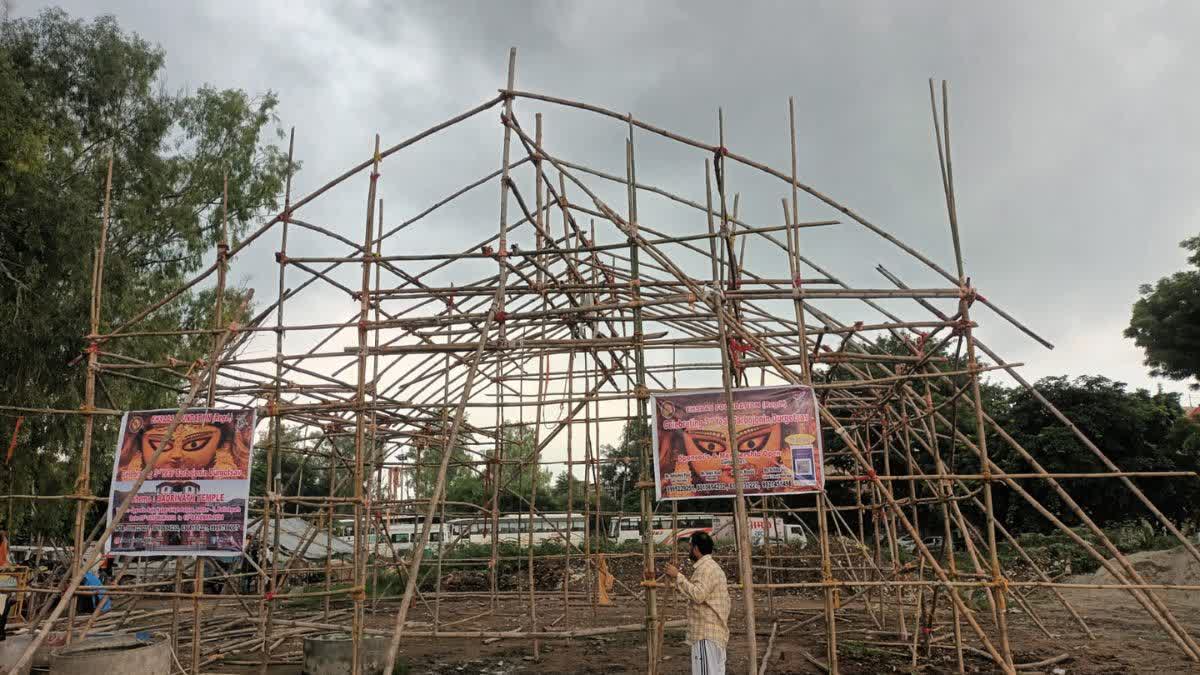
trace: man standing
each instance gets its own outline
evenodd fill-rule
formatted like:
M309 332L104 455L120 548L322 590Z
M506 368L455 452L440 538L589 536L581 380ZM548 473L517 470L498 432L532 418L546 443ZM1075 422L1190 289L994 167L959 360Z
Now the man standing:
M695 675L725 675L726 647L729 635L728 620L730 605L726 575L712 557L713 541L707 532L696 532L690 538L690 558L695 563L690 581L672 564L666 564L665 574L674 579L675 588L688 599L687 614L687 639L691 646L691 672Z

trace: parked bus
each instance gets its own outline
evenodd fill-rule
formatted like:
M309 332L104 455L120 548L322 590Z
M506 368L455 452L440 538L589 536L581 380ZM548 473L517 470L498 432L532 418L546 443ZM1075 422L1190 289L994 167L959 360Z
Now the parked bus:
M527 545L531 541L536 544L548 541L569 541L574 544L582 544L588 526L583 513L572 513L568 519L567 513L536 513L532 522L532 533L530 529L531 522L529 514L514 514L498 517L497 541L523 544ZM469 542L476 544L489 543L493 540L491 530L493 523L491 517L481 515L476 517L458 519L449 521L450 530L449 535L451 541Z
M672 516L657 515L651 518L651 528L656 544L667 544L673 541L685 541L695 532L702 531L713 534L718 522L713 515L687 513L676 516L673 524ZM618 543L641 540L642 530L642 520L639 515L612 519L609 528L609 537Z
M378 535L378 523L368 528L366 535L367 550L382 556L391 556L393 552L398 553L412 550L414 542L418 540L424 524L424 516L411 514L382 514L378 516L386 522L386 539ZM435 518L426 548L427 552L436 549L438 543L442 541L448 530L448 525ZM353 543L354 519L344 518L335 522L335 533L347 542Z
M716 542L735 540L735 521L732 516L688 513L673 515L657 515L651 518L651 529L656 543L661 545L688 540L697 531L708 532ZM803 547L807 544L807 535L803 524L785 524L781 518L750 517L749 521L751 546L759 546L768 540L772 543L796 543ZM640 516L628 516L614 519L610 522L609 535L616 543L640 541L642 520Z

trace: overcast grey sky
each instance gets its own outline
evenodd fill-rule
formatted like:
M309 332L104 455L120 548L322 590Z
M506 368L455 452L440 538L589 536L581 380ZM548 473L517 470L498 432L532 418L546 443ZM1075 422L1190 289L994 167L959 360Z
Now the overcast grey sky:
M781 169L788 165L786 97L797 97L802 180L840 200L952 269L953 262L931 133L927 77L950 80L956 187L967 270L980 290L1058 346L1050 352L982 310L982 336L1012 361L1027 362L1026 376L1098 374L1152 388L1138 349L1121 335L1139 286L1182 268L1185 256L1176 243L1197 232L1200 119L1200 47L1194 37L1200 6L1190 2L938 3L926 2L722 3L260 3L57 2L75 16L113 13L124 27L166 48L168 87L219 86L278 92L281 124L297 128L297 157L305 163L296 190L302 195L368 155L374 132L390 144L493 96L503 83L508 46L518 46L517 87L593 102L709 142L716 140L716 107L724 106L729 148ZM488 112L443 142L384 170L388 222L398 221L500 165L500 132L494 112ZM622 127L518 101L518 113L546 110L548 147L616 173L623 171ZM879 261L890 266L900 255L850 223L814 234L808 252L860 286L887 286L871 269ZM646 140L639 154L639 178L703 199L702 158ZM317 205L318 220L354 239L361 239L365 178ZM477 221L468 209L446 213L428 250L481 238L495 231L495 192L486 192L491 214ZM779 222L779 186L760 194L748 186L742 211L762 222ZM267 246L256 261L235 268L246 283L269 290L274 273ZM941 283L925 270L899 265L916 285ZM16 0L17 15L36 13L41 4ZM822 218L836 214L813 204L801 215ZM1184 391L1183 383L1162 382L1167 389Z

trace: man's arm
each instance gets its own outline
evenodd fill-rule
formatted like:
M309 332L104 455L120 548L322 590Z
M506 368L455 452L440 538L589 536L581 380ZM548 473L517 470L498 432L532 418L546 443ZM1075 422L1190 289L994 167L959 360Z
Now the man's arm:
M719 581L716 577L716 573L712 570L703 570L695 576L695 580L689 580L682 574L676 575L675 580L676 588L690 600L698 604L702 604L713 594Z

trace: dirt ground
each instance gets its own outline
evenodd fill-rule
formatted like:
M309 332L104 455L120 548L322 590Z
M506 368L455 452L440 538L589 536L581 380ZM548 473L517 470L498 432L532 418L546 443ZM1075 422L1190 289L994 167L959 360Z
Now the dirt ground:
M1200 671L1127 590L1066 589L1061 592L1094 634L1091 639L1050 589L1038 588L1024 596L1035 617L1013 599L1006 615L1014 661L1019 665L1054 660L1021 672L1054 674L1147 673L1166 674ZM532 640L411 637L403 641L400 672L415 675L558 673L645 673L645 632L640 630L613 634L540 641L535 659ZM913 668L911 650L917 593L909 589L901 606L890 596L881 612L878 590L871 593L869 610L863 597L849 601L838 611L837 638L840 672L851 674L957 672L954 630L944 593L937 599L941 621L930 634L930 647ZM774 624L778 629L767 673L822 673L815 661L826 662L826 641L821 596L809 591L756 595L757 644L761 661ZM611 568L621 581L613 593L613 606L595 608L583 595L574 596L566 607L560 592L552 591L562 572L539 574L537 608L539 631L558 631L644 623L644 604L635 594L638 564L615 561ZM513 631L530 629L528 593L504 591L493 606L488 597L444 597L439 612L444 631ZM1185 551L1176 550L1141 553L1130 558L1149 583L1200 584L1200 569ZM1188 633L1200 636L1200 592L1172 591L1158 593ZM733 634L728 648L728 673L745 673L748 667L742 597L734 592L730 622ZM662 674L688 673L688 652L682 627L664 631ZM981 650L982 645L964 619L964 670L973 673L999 672ZM272 674L289 675L301 673L301 641L293 638L276 647ZM973 617L993 641L998 641L994 615L981 591L969 598ZM382 601L368 613L367 628L390 631L397 604ZM667 621L684 618L684 601L665 589L659 595L660 618ZM433 600L416 601L409 616L411 630L431 629ZM257 668L233 658L208 672L257 672ZM321 622L318 608L284 610L280 616ZM348 602L338 604L328 623L349 626ZM1104 571L1070 578L1073 583L1112 583ZM463 579L463 591L471 587L472 579ZM899 624L902 605L905 625Z
M1013 608L1008 615L1014 660L1019 663L1030 663L1066 654L1069 659L1025 672L1084 674L1103 673L1171 673L1196 672L1183 653L1127 593L1119 591L1071 591L1065 594L1097 637L1090 639L1049 591L1037 590L1029 599L1050 635L1046 635L1023 611ZM428 675L555 673L633 673L645 671L645 633L628 633L540 642L538 660L533 658L532 641L414 638L403 643L403 672ZM873 621L861 602L847 605L838 616L839 667L843 673L951 673L957 670L951 625L939 626L933 633L932 659L922 659L918 670L911 667L909 646L900 642L895 604L889 605L888 616ZM770 657L768 673L821 673L808 656L825 662L825 638L822 618L797 628L797 621L823 616L818 598L776 595L774 617L767 614L765 597L759 599L758 648L762 655L774 620L779 619L778 635ZM539 627L544 630L637 623L645 618L640 600L617 596L614 607L596 607L573 603L565 617L561 598L538 598ZM470 622L470 630L528 629L528 599L499 601L495 613ZM681 629L668 629L664 635L662 673L688 673L688 652ZM728 673L747 672L742 601L736 596L731 624L735 633L729 645ZM1200 601L1178 592L1167 603L1192 634L1200 634ZM442 603L443 621L472 617L489 609L487 599ZM967 672L997 672L990 662L968 651L963 659ZM659 603L665 620L683 618L683 602L668 597ZM393 608L382 605L368 619L369 627L390 628ZM974 614L990 635L996 634L986 605ZM279 675L301 673L300 663L274 665L270 671ZM410 618L417 622L428 622L432 617L418 602ZM300 644L284 644L278 652L298 659ZM964 621L963 631L969 645L980 647ZM212 672L239 672L238 668L219 666ZM465 624L450 630L468 630ZM912 629L909 605L909 637Z

